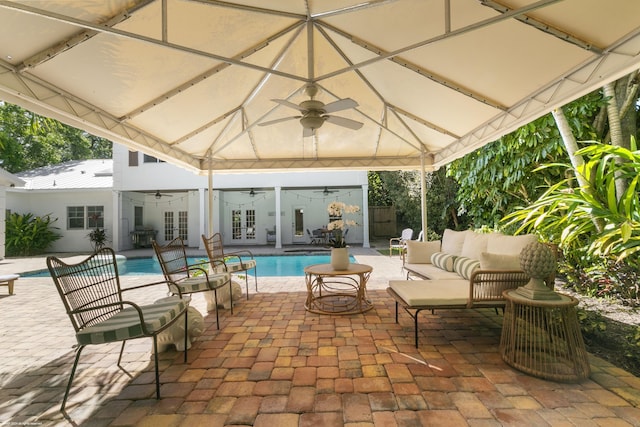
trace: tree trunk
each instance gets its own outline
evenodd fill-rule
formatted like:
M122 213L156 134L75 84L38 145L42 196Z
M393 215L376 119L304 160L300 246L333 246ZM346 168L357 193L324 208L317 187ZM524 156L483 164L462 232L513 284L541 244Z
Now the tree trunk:
M621 118L619 113L616 89L616 84L618 84L626 93L626 80L621 79L617 83L608 83L603 88L605 96L609 98L607 106L608 119L611 137L611 143L615 146L629 148L629 144L624 143L625 138L623 134ZM618 173L616 176L616 200L620 200L620 198L627 188L627 182ZM623 161L622 159L615 159L618 164Z
M590 183L586 181L585 177L579 172L584 166L584 159L579 155L575 155L578 150L578 146L574 136L564 113L560 107L551 111L555 120L572 165L575 171L575 176L579 185L584 192L591 193L591 188ZM593 222L598 232L602 232L603 228L603 224L595 218L593 218Z

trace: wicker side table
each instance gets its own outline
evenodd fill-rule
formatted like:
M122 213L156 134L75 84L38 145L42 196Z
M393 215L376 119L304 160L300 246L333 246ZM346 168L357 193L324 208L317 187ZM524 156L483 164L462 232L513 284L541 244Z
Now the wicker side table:
M531 375L546 379L571 382L583 380L589 376L590 368L575 309L578 300L570 296L560 294L560 300L532 300L519 295L513 290L503 291L506 303L500 346L500 353L504 361L511 366Z

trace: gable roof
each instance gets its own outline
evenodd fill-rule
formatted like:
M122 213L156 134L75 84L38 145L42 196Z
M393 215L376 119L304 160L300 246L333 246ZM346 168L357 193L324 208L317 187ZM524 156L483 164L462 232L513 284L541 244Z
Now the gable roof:
M27 171L17 174L21 179L25 181L24 190L62 190L85 189L112 189L113 185L113 161L110 159L92 159L94 160L71 161L55 165L46 166L29 171Z
M238 0L109 0L68 1L53 0L37 2L1 1L0 10L0 98L205 175L209 168L218 171L325 168L366 170L436 168L470 152L532 120L640 67L640 1L632 0ZM350 97L360 105L336 111L311 137L303 137L299 104L310 98L304 89L311 83L320 90L314 99L326 104ZM354 121L364 124L358 131L343 126Z
M19 187L24 185L24 181L16 176L8 172L2 168L0 168L0 186L15 186Z

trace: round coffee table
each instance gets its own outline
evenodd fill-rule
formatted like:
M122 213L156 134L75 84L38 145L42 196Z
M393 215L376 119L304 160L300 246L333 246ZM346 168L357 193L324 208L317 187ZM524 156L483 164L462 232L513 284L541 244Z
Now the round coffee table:
M366 296L366 284L373 269L370 265L351 263L346 270L334 270L331 264L320 264L308 266L304 269L307 288L307 298L304 306L308 311L319 314L356 314L366 312L374 307Z

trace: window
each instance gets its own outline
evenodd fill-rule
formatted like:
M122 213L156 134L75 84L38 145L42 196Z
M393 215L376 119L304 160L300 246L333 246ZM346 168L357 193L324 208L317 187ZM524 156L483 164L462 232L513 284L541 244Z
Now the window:
M134 226L136 230L139 230L143 228L143 207L141 206L135 206L134 209Z
M145 154L144 153L143 159L144 163L159 163L164 161L158 159L153 156Z
M138 152L136 151L129 151L129 165L130 167L134 167L138 166Z
M88 228L104 228L104 206L87 206Z
M84 229L84 206L71 206L67 208L67 228L71 230L76 229Z
M83 229L104 228L104 206L69 206L67 209L67 228L70 230L81 230Z

